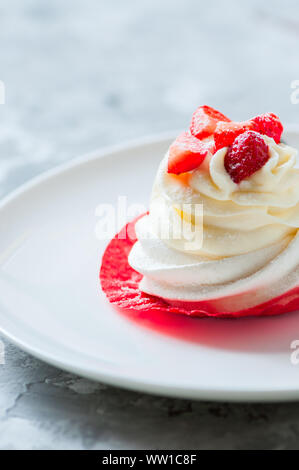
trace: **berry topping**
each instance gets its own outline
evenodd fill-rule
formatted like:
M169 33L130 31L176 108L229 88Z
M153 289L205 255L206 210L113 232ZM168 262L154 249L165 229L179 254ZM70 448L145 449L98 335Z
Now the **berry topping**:
M257 130L257 125L250 120L249 121L239 122L219 122L216 127L214 135L215 145L216 151L224 147L227 147L233 144L234 140L241 134L249 130Z
M238 184L244 179L249 177L261 168L262 168L269 158L269 149L261 135L253 131L246 131L237 137L225 156L224 163L225 168L234 182Z
M279 118L275 114L271 113L267 113L253 118L251 121L255 123L257 127L257 131L270 137L274 139L277 144L280 142L282 131L283 133L283 126Z
M231 120L218 111L208 106L199 106L193 114L191 121L190 127L190 131L192 135L199 139L203 139L210 136L215 132L216 126L219 121L228 122Z
M209 151L214 153L214 144L213 140L209 142L202 142L188 132L184 132L177 137L177 138L169 148L168 167L168 173L179 174L190 171L200 166L207 155Z
M229 147L227 160L237 158L235 154L242 155L240 146L244 139L237 138L245 133L244 141L247 146L243 153L251 155L248 161L240 166L238 162L236 168L228 163L228 171L235 182L239 182L259 169L268 160L268 148L261 136L266 135L279 143L283 129L282 123L276 115L272 113L263 114L243 122L234 122L218 111L208 106L204 105L197 108L192 117L189 131L182 133L171 146L169 152L168 169L168 173L178 174L187 172L199 167L209 152L213 154L220 149L225 147ZM265 147L264 157L261 157L262 151ZM267 159L265 156L267 152Z

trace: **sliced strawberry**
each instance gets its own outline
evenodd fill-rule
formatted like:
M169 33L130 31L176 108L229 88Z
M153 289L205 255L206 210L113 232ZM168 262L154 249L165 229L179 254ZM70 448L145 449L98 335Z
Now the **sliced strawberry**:
M225 156L224 163L225 168L235 183L240 183L243 179L247 178L264 166L264 165L268 160L270 155L268 146L265 142L263 138L259 133L252 131L247 131L237 137Z
M257 128L256 130L262 134L266 135L273 138L277 144L280 142L282 131L283 133L283 126L279 118L275 114L271 113L267 113L255 117L250 120L256 124Z
M230 122L230 119L218 111L208 106L204 105L197 108L192 117L190 127L190 133L199 139L203 139L213 134L216 128L217 123L220 121L226 122Z
M249 130L256 130L257 126L254 121L253 123L250 119L249 121L239 122L219 122L216 127L214 135L215 145L216 151L224 147L227 147L233 144L234 140L241 134Z
M188 132L184 132L177 137L177 138L169 148L168 167L168 173L179 174L190 171L200 166L207 155L209 151L214 152L214 141L206 142L200 141Z

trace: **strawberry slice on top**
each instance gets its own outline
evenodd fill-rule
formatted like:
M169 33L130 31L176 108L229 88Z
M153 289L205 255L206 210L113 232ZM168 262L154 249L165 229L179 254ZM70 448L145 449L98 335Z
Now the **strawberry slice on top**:
M238 156L241 152L240 147L241 142L252 148L249 153L248 147L244 149L244 155L253 155L262 153L257 150L263 148L263 158L255 158L250 157L247 162L243 162L238 170L232 169L231 163L227 164L228 171L232 177L233 181L238 182L247 177L251 170L260 164L260 162L265 161L267 144L263 141L265 145L261 145L262 135L266 135L274 139L276 143L280 142L283 127L281 122L275 114L271 113L262 114L244 122L234 122L218 111L208 106L204 105L197 108L192 117L189 131L182 133L174 142L170 147L169 151L168 166L168 173L179 174L194 170L195 168L199 167L209 152L214 153L220 149L228 146L228 161L232 161L235 159L236 147L238 147ZM245 134L245 140L238 138ZM246 176L243 177L243 169ZM254 137L250 133L254 133Z
M238 136L226 154L224 160L224 166L233 181L238 184L243 180L249 177L264 166L270 157L268 145L265 142L263 138L259 133L252 131L247 131Z
M283 131L283 126L279 118L273 113L267 113L254 117L251 121L255 123L258 132L262 134L266 135L274 139L277 144L280 143L281 136Z
M257 127L256 123L249 120L250 121L238 122L231 122L227 123L223 122L218 123L214 134L215 146L216 151L224 147L228 147L232 145L235 139L241 134L249 130L257 130Z
M204 139L210 136L215 132L216 126L218 122L230 122L230 119L218 111L211 107L205 105L197 108L192 117L190 127L190 131L192 135L199 139Z
M280 141L283 130L282 123L276 115L272 113L267 113L255 117L247 121L241 122L219 122L216 127L214 134L215 146L216 151L222 148L231 146L236 138L241 134L249 130L255 131L274 139L277 145Z
M168 173L179 174L193 170L201 165L208 153L214 151L214 144L213 140L207 142L203 142L195 137L188 131L181 133L169 148L168 165Z

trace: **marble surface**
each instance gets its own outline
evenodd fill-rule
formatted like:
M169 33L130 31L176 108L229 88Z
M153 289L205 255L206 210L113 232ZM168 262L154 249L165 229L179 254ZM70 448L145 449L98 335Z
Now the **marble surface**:
M193 108L200 103L212 104L236 120L265 111L275 111L286 122L298 122L299 105L291 104L291 82L299 78L298 44L299 36L299 3L295 0L263 2L259 0L211 0L207 2L196 0L109 0L52 0L48 3L37 0L3 0L0 5L0 78L6 86L6 104L0 106L0 197L38 173L85 152L110 144L152 133L185 127ZM299 448L299 403L262 405L207 403L162 398L122 390L91 382L51 367L27 355L10 344L4 338L6 365L0 365L0 449L111 449L148 448L189 449L219 448L248 449L271 448L276 449Z

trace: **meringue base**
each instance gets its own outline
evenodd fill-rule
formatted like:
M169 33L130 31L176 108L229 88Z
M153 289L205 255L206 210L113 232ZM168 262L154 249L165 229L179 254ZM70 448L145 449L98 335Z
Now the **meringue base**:
M299 309L299 286L297 286L279 296L257 305L253 307L235 311L221 311L221 299L206 300L193 302L185 301L177 301L169 299L164 299L146 294L140 290L139 285L143 276L130 267L128 260L128 256L132 247L136 243L135 224L140 217L138 217L127 225L111 240L106 249L103 256L100 272L100 279L102 288L109 301L114 305L122 309L134 310L141 313L151 312L172 313L198 317L231 318L237 318L249 316L265 316L282 314Z

